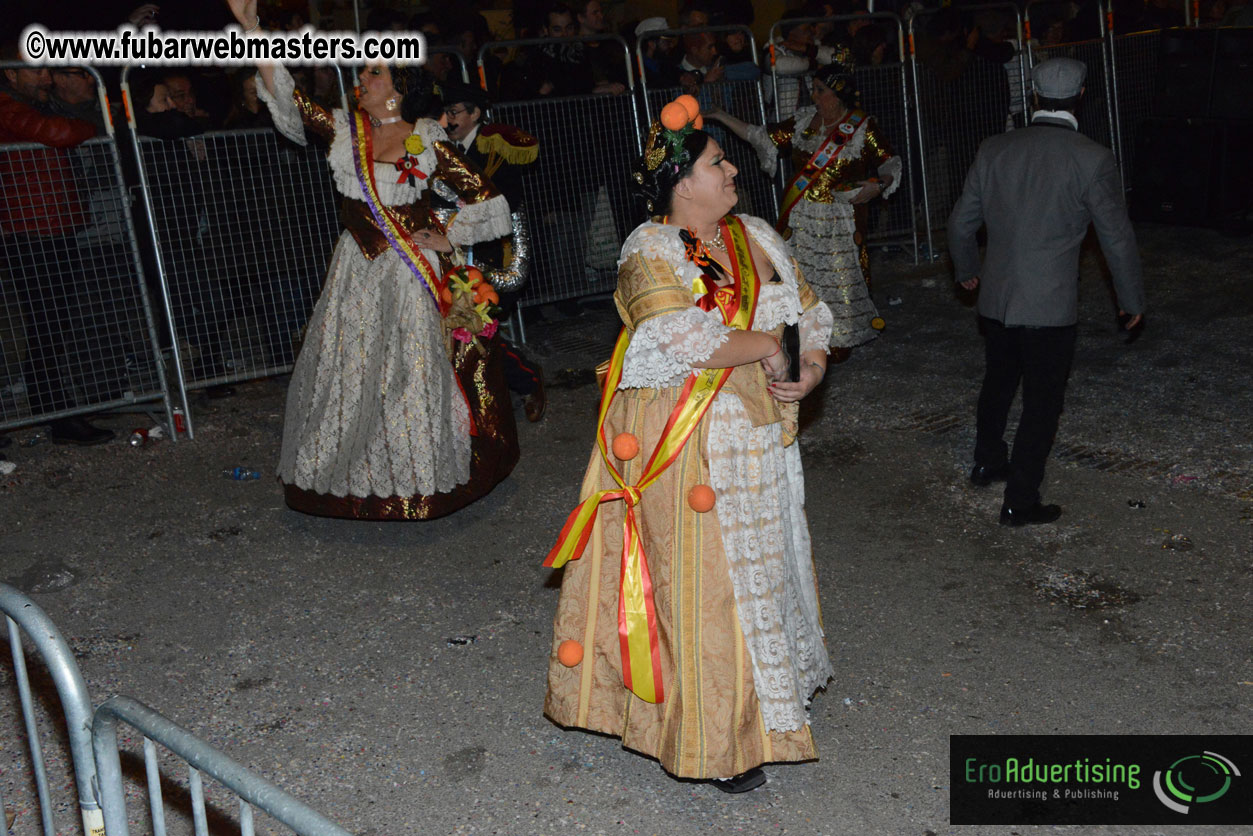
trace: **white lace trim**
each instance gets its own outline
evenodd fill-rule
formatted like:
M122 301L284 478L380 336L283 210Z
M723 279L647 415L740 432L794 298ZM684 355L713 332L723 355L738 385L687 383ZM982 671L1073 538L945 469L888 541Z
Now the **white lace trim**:
M447 231L449 242L457 246L465 246L504 237L512 233L512 222L508 204L503 195L497 195L485 201L462 206L451 221Z
M819 302L801 315L799 324L800 338L800 347L802 352L821 350L829 354L830 339L834 321L833 313L825 302Z
M618 389L639 388L664 388L682 386L697 364L705 362L727 340L732 329L723 324L721 316L717 311L706 312L694 306L688 309L659 315L642 323L633 334L624 358L623 375Z
M621 388L660 387L680 386L695 364L704 362L725 341L730 329L723 325L718 311L705 312L694 307L687 311L662 315L646 321L635 331L625 359ZM766 221L752 216L740 215L752 238L769 259L780 281L762 283L752 330L770 331L782 324L797 324L802 312L798 289L796 267L784 241ZM648 258L665 259L686 286L700 275L699 269L684 257L684 249L676 226L647 222L632 232L623 247L620 266L633 254L639 253ZM759 265L759 271L767 269L766 265Z
M276 129L290 140L303 147L307 144L301 114L293 99L295 82L289 71L281 64L275 64L273 76L276 93L272 95L266 86L259 72L254 76L259 99L266 104L270 111L272 120Z
M751 125L748 129L746 139L748 143L757 154L760 168L770 177L774 177L777 171L780 150L771 139L766 128L760 125Z
M711 407L707 438L711 485L717 493L717 514L741 627L752 662L755 685L765 727L774 731L796 731L808 723L806 708L813 693L834 675L823 639L804 506L803 474L797 445L783 447L779 423L753 427L738 397L718 397Z

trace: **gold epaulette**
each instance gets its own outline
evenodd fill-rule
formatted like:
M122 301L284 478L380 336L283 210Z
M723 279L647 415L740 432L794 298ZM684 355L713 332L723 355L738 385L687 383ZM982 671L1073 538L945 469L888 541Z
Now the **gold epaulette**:
M523 165L533 163L538 156L538 142L536 138L512 126L500 124L492 124L481 127L475 142L476 148L481 152L487 154L495 154L508 163L515 165Z

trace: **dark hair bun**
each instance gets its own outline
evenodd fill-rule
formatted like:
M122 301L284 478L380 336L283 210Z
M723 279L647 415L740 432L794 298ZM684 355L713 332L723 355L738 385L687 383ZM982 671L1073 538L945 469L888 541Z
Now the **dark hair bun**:
M647 218L660 214L668 213L674 188L682 180L691 174L696 161L705 150L711 136L702 130L692 130L684 139L681 147L687 157L681 162L675 162L668 148L664 158L654 169L649 170L647 162L648 150L634 164L631 174L631 191L637 215ZM659 135L655 142L664 144L664 139Z

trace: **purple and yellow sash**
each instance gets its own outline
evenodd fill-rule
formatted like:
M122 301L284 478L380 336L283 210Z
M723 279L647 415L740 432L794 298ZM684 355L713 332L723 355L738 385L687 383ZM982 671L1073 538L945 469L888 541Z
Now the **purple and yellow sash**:
M802 169L795 175L785 191L776 228L781 234L787 229L790 213L802 197L804 193L826 167L836 160L841 150L855 134L858 127L866 117L865 113L859 110L853 110L831 133Z
M639 698L650 703L661 703L664 698L659 643L651 580L635 510L643 492L678 458L685 444L701 422L733 368L696 370L688 377L657 444L635 485L627 485L609 454L610 440L606 438L605 420L620 383L629 337L624 327L616 343L603 387L599 415L597 441L602 458L619 489L597 491L582 502L569 516L543 566L557 568L580 557L590 537L600 504L621 499L626 503L621 564L618 620L624 685ZM719 309L726 325L745 331L751 326L758 299L760 283L750 251L747 233L739 218L729 217L721 224L731 263L733 284L706 295Z
M349 125L354 149L354 166L368 206L380 230L406 266L421 280L441 314L445 313L445 306L441 304L440 297L443 283L439 275L412 240L409 235L396 221L379 196L374 174L374 165L372 145L372 131L367 127L362 110L353 111Z

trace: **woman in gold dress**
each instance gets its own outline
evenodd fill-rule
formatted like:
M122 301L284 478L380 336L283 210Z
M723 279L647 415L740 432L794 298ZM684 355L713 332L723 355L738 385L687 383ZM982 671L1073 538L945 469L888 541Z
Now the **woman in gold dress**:
M655 130L633 176L653 218L635 229L622 248L615 302L624 324L603 388L599 440L584 479L581 499L545 565L564 568L552 648L545 713L558 724L620 736L625 747L655 758L674 777L707 780L728 793L753 789L766 781L761 764L816 759L807 713L809 699L833 675L821 628L796 431L797 402L822 381L832 316L809 288L783 240L762 219L728 214L738 201L734 168L710 136L689 124L678 130ZM795 363L787 363L778 336L793 326Z

